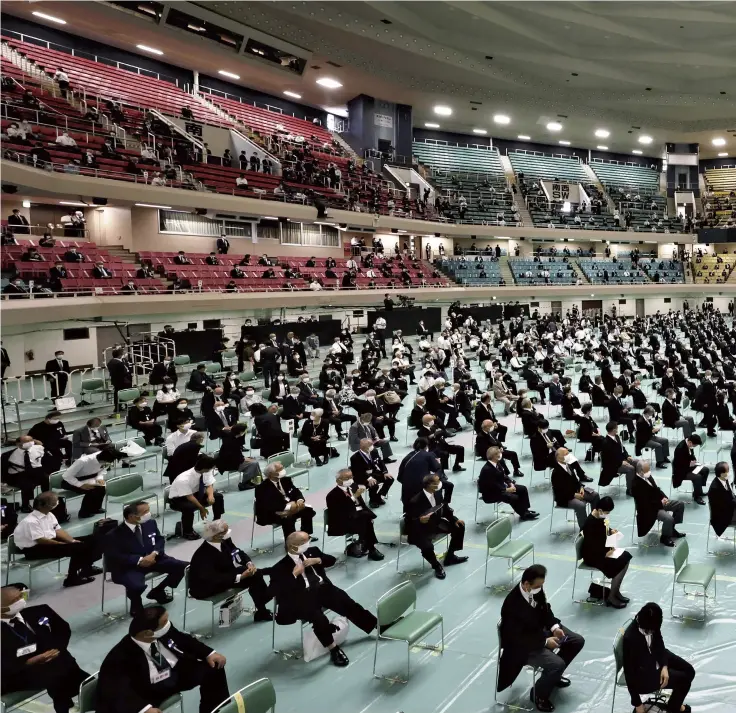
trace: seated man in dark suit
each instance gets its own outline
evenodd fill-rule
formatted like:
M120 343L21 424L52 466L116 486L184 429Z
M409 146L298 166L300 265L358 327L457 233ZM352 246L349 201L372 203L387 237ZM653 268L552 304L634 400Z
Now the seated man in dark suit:
M482 422L480 431L476 432L475 449L475 455L479 458L486 460L488 449L491 447L501 447L504 460L512 464L514 471L513 478L519 478L524 476L520 469L520 465L518 456L516 452L506 449L504 445L498 437L498 428L496 422L487 419Z
M367 554L369 559L379 561L384 559L384 555L376 549L377 540L374 530L373 522L376 516L363 500L363 495L366 491L366 486L355 483L351 469L341 469L336 476L336 487L329 491L326 497L328 516L327 534L332 537L353 534L358 535L358 541L355 548L348 548L347 556L361 557Z
M631 490L635 501L637 532L639 537L646 536L657 520L662 522L660 542L666 546L674 547L674 538L682 537L686 535L677 531L676 526L683 521L684 511L684 503L676 500L670 500L656 483L651 475L651 467L648 460L639 460L636 464L636 476L633 480Z
M242 423L237 423L228 431L223 431L221 436L222 440L216 462L218 470L222 473L230 471L238 471L241 475L239 488L244 489L256 486L250 483L256 478L261 476L261 469L256 459L245 457L244 453L246 433L246 425Z
M478 491L484 503L504 502L509 503L522 520L536 520L540 515L531 509L527 488L521 485L517 485L509 475L509 471L502 459L502 447L492 446L487 449L487 461L480 472L478 480Z
M200 688L200 713L213 710L230 696L224 667L226 663L225 657L194 637L175 628L171 623L163 605L143 608L131 621L128 633L105 656L100 669L95 710L107 713L160 712L159 706L168 698L182 691Z
M2 647L1 670L1 690L3 695L21 691L45 690L51 699L56 713L68 713L73 706L73 698L78 694L80 684L90 675L80 668L76 660L67 650L72 633L69 624L46 604L27 606L24 596L25 585L8 585L0 589L0 630Z
M554 502L559 507L574 509L581 531L587 518L587 504L591 502L591 508L595 507L599 498L598 493L591 488L585 488L581 482L585 482L581 476L582 470L574 455L565 448L558 448L555 455L556 462L551 478ZM593 480L587 477L587 481Z
M464 461L464 447L457 444L450 444L446 439L446 432L437 425L432 415L428 414L422 417L422 426L417 432L417 436L421 438L426 438L432 451L440 461L444 470L449 469L449 458L450 454L455 454L455 460L453 468L453 472L458 472L466 470L462 465Z
M636 415L632 415L629 408L625 406L621 387L615 387L613 396L605 404L608 408L610 421L614 421L626 429L625 440L633 440L636 421Z
M468 558L464 556L459 556L455 553L463 549L465 528L464 522L456 517L452 509L445 502L442 491L442 481L438 475L430 474L423 478L423 490L412 497L406 509L405 522L408 542L418 547L424 558L434 570L436 579L445 579L446 575L444 567L465 562ZM450 535L450 542L442 564L441 565L434 551L433 539L438 535L446 533Z
M134 402L134 407L129 409L127 417L128 425L137 430L142 434L147 445L151 445L152 440L157 445L161 445L165 442L162 436L162 427L155 422L152 410L148 405L148 398L144 396L139 396Z
M549 423L546 419L542 419L537 422L537 430L530 438L530 447L535 470L544 470L545 468L554 467L556 463L556 456L557 449L566 445L566 441L560 431L556 429L549 429Z
M257 569L249 556L232 542L230 529L223 519L206 522L204 526L204 541L192 555L188 577L189 591L190 596L196 599L205 599L232 590L247 590L256 607L254 622L272 621L273 615L266 605L274 597L265 581L263 572Z
M215 388L215 381L210 375L206 373L206 368L204 364L200 364L191 372L187 387L189 390L201 393L205 392L209 388Z
M344 617L366 633L373 631L377 625L376 617L356 602L345 592L334 585L327 576L325 569L334 566L336 559L314 547L309 547L310 536L307 532L296 531L286 537L286 555L271 568L271 587L277 603L276 623L284 625L291 624L299 620L311 623L315 634L322 646L329 650L332 663L339 667L346 667L350 662L342 649L334 643L334 628L322 610L328 609Z
M651 602L645 604L625 631L622 642L624 675L635 713L644 713L651 708L642 702L641 695L668 688L672 691L665 709L674 713L682 711L690 713L690 706L684 703L695 676L695 671L692 665L665 648L661 631L663 619L662 611L658 604Z
M683 428L683 436L686 438L692 434L695 430L695 425L693 417L684 417L681 413L676 400L676 393L674 389L668 389L666 392L666 397L663 403L661 412L663 425L669 428Z
M630 496L633 479L635 475L636 460L629 456L618 434L618 423L614 421L609 421L606 426L607 435L603 440L601 451L601 468L598 485L602 487L609 485L618 474L623 474L626 478L626 494Z
M179 474L194 467L199 457L200 452L205 442L206 434L203 432L198 432L186 431L189 436L189 440L181 442L167 459L167 465L163 475L172 483Z
M394 482L393 476L389 474L387 469L373 443L372 439L366 438L360 440L360 448L350 457L350 468L357 484L366 488L370 494L370 507L379 507L387 502L386 497Z
M409 415L409 423L412 428L419 429L422 425L422 417L425 415L430 413L430 411L426 404L426 398L423 396L417 396L415 400L415 405ZM444 424L445 414L443 411L436 414L431 414L436 417L437 422L442 426Z
M491 392L485 392L480 398L475 408L474 415L474 428L476 433L480 431L484 421L489 419L497 424L495 431L495 435L498 441L504 443L508 429L505 425L499 423L491 403Z
M520 584L512 589L506 597L502 606L500 632L502 655L499 663L498 690L503 691L515 681L525 664L543 670L529 694L538 710L547 713L554 710L554 706L549 699L554 689L571 686L571 681L563 675L566 669L585 646L585 638L563 626L550 607L543 589L547 571L543 565L536 564L527 568L522 574Z
M183 577L187 562L168 556L165 552L165 538L160 534L155 520L151 519L150 507L146 501L139 501L123 507L123 522L103 538L103 545L106 567L110 572L112 581L125 587L127 596L131 603L130 608L131 616L135 616L143 608L142 595L146 588L145 577L149 572L164 573L168 576L159 584L148 592L147 598L162 604L173 601L173 594L166 592L167 588L174 590Z
M264 458L290 449L290 434L282 430L281 422L277 414L279 408L277 404L272 404L267 408L262 402L251 405L250 411L254 418L254 424L261 441L260 455Z
M669 457L669 441L657 435L660 429L655 423L655 413L651 406L647 406L636 422L636 445L635 454L640 457L642 448L647 447L653 449L655 453L656 464L658 468L663 468L670 462Z
M429 449L428 440L420 437L415 440L412 451L405 456L400 463L397 475L397 480L402 486L401 499L405 512L411 498L422 491L424 478L430 474L439 474L442 479L444 472L439 461ZM445 481L442 486L446 492L444 500L449 503L453 485L450 481Z
M710 469L697 463L693 448L702 445L702 440L698 433L694 433L677 445L674 452L672 466L672 481L675 488L679 488L685 480L690 480L693 485L693 501L701 505L705 505L704 492Z
M237 407L229 406L225 401L216 401L213 409L207 413L205 419L210 440L216 440L223 437L223 434L230 432L233 427L237 424L239 415Z
M548 388L550 404L555 405L561 405L563 398L563 390L559 380L559 374L556 373L552 375Z
M726 462L722 461L715 465L715 478L712 482L708 492L708 497L710 509L710 524L716 534L719 538L728 527L736 527L736 492L734 492L733 484L729 482L730 465Z
M591 389L591 399L595 407L596 406L606 406L611 398L604 388L602 378L600 375L596 375L594 384Z
M299 489L295 487L291 479L283 474L284 467L277 461L266 466L264 470L264 480L255 489L255 515L256 523L263 526L279 524L282 528L285 538L296 530L296 520L300 520L302 530L312 535L312 522L315 512L311 507L305 504L304 497Z

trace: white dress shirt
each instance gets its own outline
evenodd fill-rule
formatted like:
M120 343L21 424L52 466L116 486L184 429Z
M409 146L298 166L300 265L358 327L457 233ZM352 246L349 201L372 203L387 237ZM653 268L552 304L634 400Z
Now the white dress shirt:
M205 488L214 485L216 480L212 470L201 474L197 472L193 467L178 475L173 482L170 488L169 494L169 498L184 497L197 494L199 490L199 482L201 477Z
M531 593L524 590L522 585L520 582L519 588L524 599L529 603L532 608L536 608L537 603L534 597ZM553 633L560 628L559 624L554 624L550 631Z
M171 457L178 446L189 441L191 437L195 432L195 430L191 428L183 432L179 431L178 429L166 437L165 445L167 456Z
M16 448L11 454L9 458L9 469L12 472L21 472L25 470L25 452L29 454L31 464L33 468L42 468L42 461L45 451L44 447L34 443L27 451L21 448ZM13 466L12 471L10 466Z
M106 468L98 460L99 452L90 454L83 455L68 468L62 475L63 480L73 486L80 487L85 483L89 483L92 481L103 481L106 473Z
M297 564L303 564L304 562L301 554L288 553L288 556ZM305 587L309 589L310 585L305 573L304 572L300 575L303 577L305 583ZM319 582L323 581L322 577L315 571L314 573L317 577Z
M42 538L52 540L56 539L56 531L61 529L55 516L51 513L44 514L34 509L29 515L19 522L14 531L14 537L15 545L21 549L26 549L35 546L37 540Z
M424 490L425 495L429 501L432 508L436 507L436 501L434 493L430 493L429 491Z

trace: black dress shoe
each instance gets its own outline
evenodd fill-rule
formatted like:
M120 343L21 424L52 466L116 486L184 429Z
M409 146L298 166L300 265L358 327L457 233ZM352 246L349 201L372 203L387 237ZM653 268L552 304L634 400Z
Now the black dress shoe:
M593 478L586 476L588 475L584 475L579 478L581 482L593 482Z
M538 513L534 513L530 511L527 511L527 512L520 515L520 520L525 521L530 521L535 520L539 518L539 514Z
M377 508L382 506L385 503L381 500L371 500L369 503L369 507L373 508Z
M102 568L95 566L91 566L79 571L80 575L84 577L91 577L97 575L102 574L103 570Z
M264 622L273 620L273 612L266 608L256 610L254 617L254 622Z
M22 505L20 508L20 512L26 514L30 513L34 510L33 509L30 505Z
M674 547L675 544L673 539L668 537L660 537L660 543L668 547Z
M622 602L623 602L627 604L630 602L630 598L624 596L619 593L617 596L618 599Z
M571 685L571 681L569 678L562 676L556 685L559 688L565 688L570 686Z
M535 705L538 710L544 713L550 713L556 709L549 699L544 699L534 695L534 691L533 688L530 692L530 699Z
M318 540L318 538L310 535L309 541L312 542L317 542Z
M525 477L523 472L520 471L516 471L513 476L516 480L516 478L521 478Z
M686 537L686 533L682 533L677 530L678 529L673 529L673 537L675 538L679 538Z
M622 602L617 599L612 599L610 598L605 600L605 606L614 608L618 609L622 609L626 607L626 603Z
M346 440L346 436L343 434L339 434L338 436L338 440L340 441L344 441Z
M398 440L397 438L392 436L389 440L391 441L389 442L398 442Z
M330 654L331 660L334 665L338 667L345 667L349 665L349 659L339 646L335 646L334 648L330 650Z
M193 531L183 534L183 538L188 540L193 541L200 539L201 539L201 536L197 533L194 531Z
M389 459L385 459L384 462L385 464L389 464L397 462L397 459L393 458L387 458Z
M695 497L693 498L694 502L695 502L701 505L705 505L706 504L705 500L701 497Z
M158 602L159 604L163 604L171 602L174 598L173 594L170 594L163 588L160 589L153 589L147 594L146 598Z
M452 472L461 472L466 470L465 468L459 465L455 465L452 470Z
M657 463L656 464L656 468L663 469L667 467L667 463L663 462L659 462Z
M441 565L438 565L434 570L434 574L437 579L444 580L446 577L446 573L444 569Z
M449 566L466 562L469 558L466 556L459 556L454 553L448 553L445 557L443 561L444 567Z
M374 549L370 550L368 554L368 559L375 561L379 561L383 560L385 556L381 552L374 548Z
M69 576L63 581L63 586L67 588L72 587L83 585L90 583L94 581L94 577L86 577L79 575L75 576Z

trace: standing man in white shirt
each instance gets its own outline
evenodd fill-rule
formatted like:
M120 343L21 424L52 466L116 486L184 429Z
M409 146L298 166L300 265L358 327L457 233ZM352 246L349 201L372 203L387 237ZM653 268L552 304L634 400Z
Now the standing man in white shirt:
M101 550L97 538L92 535L73 537L61 528L52 512L57 506L60 498L53 492L47 490L35 498L32 512L18 524L13 534L15 543L28 560L63 558L70 557L67 577L62 584L65 588L91 583L95 576L103 571L92 563L101 558Z
M194 513L198 511L202 520L208 519L208 506L212 506L213 514L213 519L220 519L224 512L224 499L221 493L214 491L216 459L206 455L200 455L194 467L178 475L170 487L169 495L171 508L182 513L181 521L177 526L177 533L189 540L196 540L201 538L193 529Z
M95 453L82 456L69 467L62 475L65 488L84 495L79 512L79 517L84 518L99 514L104 514L102 507L106 492L105 477L109 466L124 455L112 448L107 448Z

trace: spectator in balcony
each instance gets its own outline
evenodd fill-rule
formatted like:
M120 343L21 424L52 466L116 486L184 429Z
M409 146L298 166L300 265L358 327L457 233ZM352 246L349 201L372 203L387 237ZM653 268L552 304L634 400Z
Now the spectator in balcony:
M152 265L151 259L142 261L142 265L137 271L136 278L143 279L154 278L156 275Z
M332 267L328 267L325 272L325 277L328 278L333 279L337 279L337 274Z
M229 149L225 149L223 153L222 160L222 165L224 166L231 167L233 158Z
M272 265L271 261L265 253L259 258L258 263L258 265L266 266L270 266Z
M205 264L210 265L216 266L221 264L217 256L216 252L212 251L205 259Z
M132 174L137 176L142 175L142 171L139 165L139 160L137 156L133 156L129 158L129 159L124 172Z
M92 277L96 279L111 279L114 275L113 271L107 269L102 261L97 261L95 267L92 272Z
M262 275L263 280L264 279L272 279L276 278L275 271L270 267L264 271Z
M233 280L230 280L225 287L225 291L230 293L234 292L238 292L239 290L237 283Z
M86 168L99 168L96 157L92 151L88 149L84 153L82 157L81 165Z
M22 100L22 105L27 108L36 109L36 110L41 108L41 104L37 98L35 97L30 89L28 89L23 93Z
M230 274L231 278L235 278L238 279L243 278L245 277L245 273L241 270L239 266L234 266L231 271Z
M152 148L147 145L148 144L142 143L140 151L141 159L146 162L155 162L157 159L156 154Z
M120 292L123 294L138 294L138 288L133 280L129 280L121 289Z
M68 278L69 276L68 272L61 261L57 261L54 267L51 268L49 272L49 280L50 288L55 292L61 291L62 287L60 280Z
M16 234L30 234L29 222L27 218L21 214L19 209L13 209L11 214L8 218L8 226L11 226L12 232ZM17 243L9 243L13 245Z
M249 159L250 171L259 171L261 166L261 161L258 155L254 151Z
M277 185L275 186L273 191L274 195L279 196L277 197L285 196L286 194L286 187L283 181L282 181Z
M159 172L155 172L150 185L153 186L165 186L167 181L163 178Z
M64 255L65 262L72 263L78 263L85 262L85 256L81 253L80 253L76 247L70 247Z
M64 172L71 174L79 174L80 170L80 161L77 159L71 159L64 167Z
M244 174L242 174L236 178L236 186L240 188L247 189L248 187L248 181Z
M250 254L245 254L244 256L238 264L241 266L250 266L251 262L251 258Z
M185 121L190 121L194 120L194 116L191 109L187 106L182 106L180 114L182 119L187 120Z
M62 67L58 67L53 77L54 81L56 81L59 87L61 94L64 98L67 98L67 93L69 89L69 77Z
M243 149L240 153L240 154L238 158L239 159L240 167L243 171L248 169L248 158L246 153Z
M320 291L324 288L323 287L319 280L316 276L312 276L310 284L309 287L311 291Z
M27 145L26 133L21 129L18 123L12 122L8 127L5 132L11 143Z
M18 295L29 294L30 292L29 288L26 286L21 278L15 277L3 290L3 294Z
M95 123L99 123L101 119L99 111L97 107L92 105L89 105L86 110L84 117L84 119Z
M107 159L114 160L121 160L120 154L115 150L115 146L113 142L113 139L108 137L105 140L103 145L100 150L102 157Z
M38 166L51 163L51 156L47 149L44 146L42 142L37 142L33 149L32 148L29 154L34 166Z
M191 265L192 263L190 259L186 257L184 250L180 250L174 259L174 263L178 265Z
M58 145L68 149L78 149L77 143L75 139L68 135L68 131L64 130L61 135L58 136L55 142Z

